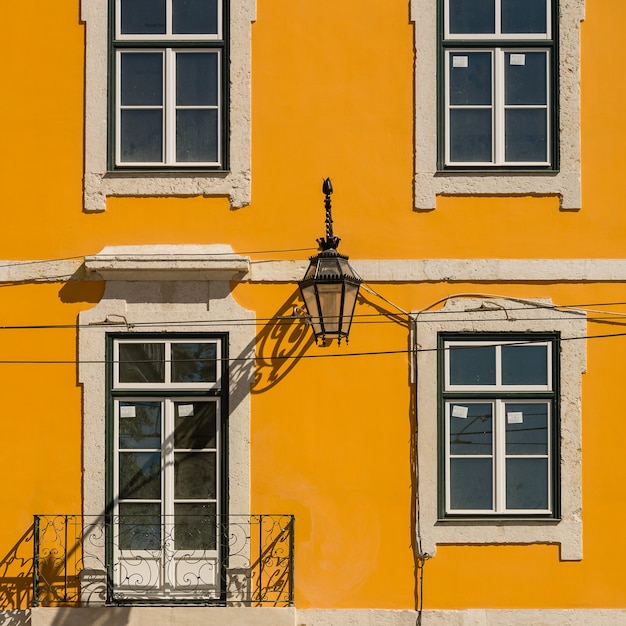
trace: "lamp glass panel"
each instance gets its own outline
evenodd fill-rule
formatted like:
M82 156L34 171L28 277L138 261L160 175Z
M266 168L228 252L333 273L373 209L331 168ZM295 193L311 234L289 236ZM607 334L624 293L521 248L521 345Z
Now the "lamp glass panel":
M350 328L353 314L359 289L359 285L347 283L345 285L342 324L342 332L347 334Z
M311 322L314 334L317 336L322 334L322 328L320 318L320 314L316 294L315 284L310 284L306 286L300 285L301 293L308 313L311 319Z
M317 284L319 301L320 305L321 321L326 334L339 334L341 305L343 287L343 283L332 283L328 284Z
M332 258L320 258L318 262L318 276L331 277L339 277L341 274L341 269L339 263L339 259L330 257Z

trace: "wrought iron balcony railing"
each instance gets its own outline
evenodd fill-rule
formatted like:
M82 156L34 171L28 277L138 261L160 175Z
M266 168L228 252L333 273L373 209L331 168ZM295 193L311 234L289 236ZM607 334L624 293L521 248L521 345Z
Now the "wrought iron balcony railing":
M123 517L74 515L36 515L34 522L34 563L33 606L142 603L169 604L183 603L240 606L292 606L293 600L294 517L290 515L259 515L237 516L193 515L155 517L136 515Z

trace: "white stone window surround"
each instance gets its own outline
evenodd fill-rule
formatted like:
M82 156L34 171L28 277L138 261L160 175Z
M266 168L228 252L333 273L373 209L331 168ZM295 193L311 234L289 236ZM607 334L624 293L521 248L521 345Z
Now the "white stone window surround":
M83 390L83 514L90 517L103 515L106 504L105 484L106 464L105 408L107 400L106 375L106 355L107 333L128 333L130 339L135 332L164 333L171 339L175 334L228 333L229 353L228 480L228 509L230 514L248 514L250 510L250 388L253 379L255 328L254 323L242 323L238 320L254 321L254 313L237 304L231 294L231 281L242 277L248 269L248 259L234 254L228 246L126 246L105 248L100 254L85 258L85 267L90 278L103 278L107 281L103 298L94 308L81 312L79 319L78 356L78 378ZM86 569L98 572L83 588L83 601L89 605L104 602L102 565L105 559L103 552L84 564Z
M580 338L586 336L586 318L583 312L554 310L549 300L518 300L494 298L455 298L447 301L444 308L436 311L416 312L417 374L416 388L417 402L419 485L419 532L423 552L435 555L437 544L560 544L560 560L582 560L582 431L582 375L586 370L586 341ZM452 520L441 521L438 516L438 431L437 339L440 332L489 332L493 333L550 332L560 332L560 478L561 520Z
M184 172L151 170L126 172L122 171L109 172L107 164L108 144L108 68L107 64L109 43L108 2L104 0L81 0L81 20L85 23L86 33L85 73L84 187L83 194L84 210L90 212L105 211L108 196L147 196L194 195L227 196L233 209L248 205L251 200L251 130L250 126L251 90L251 24L256 18L256 0L238 0L231 9L229 37L230 62L229 75L229 171Z
M433 0L411 0L410 7L411 20L414 24L415 44L414 88L415 102L414 209L429 210L436 209L436 195L456 195L461 196L484 195L559 196L562 210L576 210L581 208L580 105L580 25L584 18L585 0L557 0L559 17L558 68L559 171L539 171L530 173L526 171L438 171L437 166L437 94L438 2Z

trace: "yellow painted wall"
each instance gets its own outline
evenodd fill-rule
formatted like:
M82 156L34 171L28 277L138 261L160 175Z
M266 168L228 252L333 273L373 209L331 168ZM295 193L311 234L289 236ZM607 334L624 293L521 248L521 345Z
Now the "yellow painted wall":
M323 233L322 177L333 177L335 229L351 259L434 258L625 258L626 196L621 189L626 168L624 99L620 43L626 8L623 0L588 0L582 32L582 210L560 212L556 198L439 198L435 212L413 212L413 33L407 0L259 0L252 35L252 205L232 212L225 198L112 198L103 214L82 213L84 34L77 2L10 3L3 9L9 28L0 42L0 55L4 88L0 103L0 259L55 259L93 254L106 245L161 243L227 243L253 258L302 259ZM285 351L301 358L288 363L261 360L252 397L252 510L297 514L296 574L298 607L416 607L412 513L415 486L411 466L414 430L405 327L376 318L355 323L349 347L315 348L300 326L288 327L278 341L260 324L258 354L263 357ZM25 607L31 548L27 533L34 513L79 512L81 507L81 396L74 365L65 363L17 364L2 361L73 361L76 357L76 316L101 298L102 284L7 285L0 288L0 383L3 393L0 510L0 609ZM588 372L584 377L584 560L559 563L557 546L442 546L424 570L425 608L502 607L623 607L626 603L622 572L626 546L621 520L626 516L626 470L620 462L626 424L619 410L626 351L625 337L588 341ZM456 292L494 293L519 297L549 297L557 304L617 303L610 309L626 313L625 284L524 285L442 284L378 286L377 290L404 309L415 310ZM238 285L235 298L262 318L271 318L294 301L295 285ZM589 335L623 331L619 321L591 323ZM399 351L399 353L332 358L306 358L324 354ZM70 325L66 328L6 330L5 325ZM358 313L375 313L371 304L362 304Z

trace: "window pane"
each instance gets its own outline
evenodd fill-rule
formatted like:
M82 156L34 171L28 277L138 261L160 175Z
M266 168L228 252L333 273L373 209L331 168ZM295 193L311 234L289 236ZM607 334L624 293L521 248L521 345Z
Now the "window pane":
M119 381L123 383L164 383L164 371L165 347L163 343L119 343Z
M174 445L176 449L200 449L216 447L216 426L217 402L183 402L175 403L175 420Z
M121 115L121 161L130 163L135 162L162 162L162 139L163 127L161 110L122 110Z
M505 113L505 157L507 162L533 162L542 163L547 161L547 111L543 109L507 109Z
M476 110L457 109L450 111L450 158L452 162L492 162L492 122L490 109Z
M483 52L467 53L450 53L450 105L492 105L492 56L490 52Z
M493 432L492 415L492 405L487 403L481 404L462 404L455 402L449 404L450 436L450 455L470 455L474 454L487 455L492 454L492 436Z
M178 34L216 34L218 31L218 4L217 0L172 0L172 7L173 33Z
M160 503L119 503L119 548L123 550L158 550L161 545L161 528Z
M505 56L505 100L507 105L542 105L547 104L547 52L535 52L513 53L507 52Z
M176 161L181 162L218 162L218 110L178 110L176 116Z
M216 514L216 505L212 503L176 503L175 508L175 549L200 550L215 550L217 546L217 534L218 520Z
M176 99L177 105L185 106L196 105L218 105L218 55L214 53L177 53L176 58Z
M548 351L546 345L503 345L501 349L502 367L502 383L506 385L548 385Z
M151 105L158 106L162 104L163 57L161 53L125 53L120 56L121 70L121 106L146 106Z
M119 452L119 499L161 499L161 473L160 452Z
M176 343L172 345L172 382L189 383L215 382L217 378L217 348L215 343Z
M165 0L121 0L121 30L122 34L162 34L166 32L166 25Z
M502 14L502 33L547 33L547 25L546 0L502 0L501 8Z
M489 510L493 509L492 480L492 460L479 458L475 459L455 458L450 460L450 505L452 510L474 509L483 510Z
M548 455L548 405L544 403L506 403L505 407L506 421L506 455Z
M123 401L119 403L119 449L161 449L161 403L144 401L131 402Z
M180 499L216 499L216 456L214 452L181 452L174 455L174 470L175 474L174 497Z
M449 348L450 382L451 385L494 385L496 381L495 364L495 346L453 346Z
M451 34L491 33L495 33L495 0L449 0L449 25Z
M548 459L514 459L508 458L506 462L506 509L537 509L544 510L548 509Z

